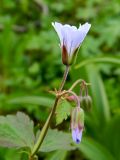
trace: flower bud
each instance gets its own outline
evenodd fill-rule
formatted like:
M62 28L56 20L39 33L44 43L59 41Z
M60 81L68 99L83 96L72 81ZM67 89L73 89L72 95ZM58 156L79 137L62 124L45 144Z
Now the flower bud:
M82 97L81 95L80 100L81 107L85 109L87 111L91 109L92 104L92 100L90 96L88 96L90 95L84 96Z
M72 134L73 142L74 140L77 144L80 143L82 137L82 133L84 126L84 113L83 109L82 109L78 107L77 107L73 109L71 117L71 124Z
M76 99L77 98L73 95L69 96L66 98L68 101L75 101Z

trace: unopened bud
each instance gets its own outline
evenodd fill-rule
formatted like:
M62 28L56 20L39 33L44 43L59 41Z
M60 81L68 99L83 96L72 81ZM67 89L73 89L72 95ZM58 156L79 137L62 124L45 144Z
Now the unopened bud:
M86 96L80 97L80 103L82 108L84 108L84 110L89 111L91 108L92 104L92 100L90 96L88 95Z
M68 101L75 101L76 99L77 98L73 95L69 96L66 98Z

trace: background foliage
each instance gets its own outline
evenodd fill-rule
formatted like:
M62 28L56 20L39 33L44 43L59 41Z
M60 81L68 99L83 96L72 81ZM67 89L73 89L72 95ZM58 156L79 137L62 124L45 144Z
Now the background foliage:
M76 64L72 67L68 78L68 82L65 87L68 88L73 82L79 78L83 78L92 84L89 90L93 100L92 110L86 113L85 124L85 129L82 142L78 147L78 150L69 151L61 150L58 146L58 150L47 153L40 152L39 158L47 160L52 160L56 159L63 160L67 159L82 160L120 160L120 154L119 150L120 146L120 103L119 99L120 95L120 47L119 43L120 39L120 0L73 0L63 0L65 1L55 0L1 0L0 3L0 114L3 115L16 113L18 110L27 113L35 123L40 125L35 128L42 127L49 113L51 107L53 103L54 97L48 93L48 91L59 87L64 67L61 63L61 55L56 34L51 25L52 20L64 23L68 23L74 25L78 25L87 21L91 23L92 25L91 29L80 49ZM21 155L14 150L0 148L0 159L5 160L10 160L14 159L18 160L22 159ZM63 121L58 116L57 123L63 122L57 126L59 130L63 130L69 133L70 119ZM51 127L56 128L54 120ZM66 114L62 116L66 119ZM69 103L68 106L69 111Z

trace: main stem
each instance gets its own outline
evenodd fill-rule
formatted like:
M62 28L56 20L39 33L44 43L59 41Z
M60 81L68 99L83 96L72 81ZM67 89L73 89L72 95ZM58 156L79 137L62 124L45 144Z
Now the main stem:
M57 104L59 100L60 96L56 96L56 97L53 108L52 109L49 116L44 125L42 129L38 139L36 143L33 148L32 152L31 153L31 157L35 157L34 156L37 152L41 145L45 137L47 132L52 118L55 112ZM69 66L66 66L66 67L63 77L59 90L59 92L62 91L63 88L66 81L69 70Z

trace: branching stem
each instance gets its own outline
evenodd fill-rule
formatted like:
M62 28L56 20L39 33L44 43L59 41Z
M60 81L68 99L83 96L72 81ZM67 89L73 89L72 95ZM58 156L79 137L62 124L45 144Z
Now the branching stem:
M61 96L60 93L62 90L66 81L69 70L69 66L66 66L66 69L64 73L62 82L61 83L60 88L58 92L58 95L56 97L53 108L52 109L49 116L44 125L41 131L37 141L33 148L33 150L32 150L30 158L32 159L39 149L47 133L51 120L55 112L57 104Z
M77 82L76 80L74 84L73 82L73 84L70 88L69 90L71 91L72 90L79 84L84 81L82 79L78 79Z
M80 102L79 98L73 91L69 90L64 92L60 95L63 96L63 95L68 93L73 95L75 97L76 101L77 107L80 107Z

